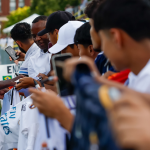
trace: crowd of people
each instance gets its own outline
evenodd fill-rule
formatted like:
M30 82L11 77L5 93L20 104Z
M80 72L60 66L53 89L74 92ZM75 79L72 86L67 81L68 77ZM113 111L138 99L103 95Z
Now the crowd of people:
M150 150L150 134L149 130L150 114L150 85L149 81L150 71L150 5L149 0L92 0L85 9L85 13L89 19L89 22L82 20L76 20L72 14L66 11L58 11L53 13L49 16L40 16L34 19L31 26L26 23L17 23L11 31L11 37L17 44L20 50L16 53L19 57L18 61L24 61L16 78L5 81L0 81L0 97L4 99L0 121L0 150L16 149L21 150L88 150L146 150ZM57 77L52 64L52 59L57 55L67 54L69 53L73 56L61 64L63 71L63 76L73 93L72 95L63 96L59 93L57 84L60 79ZM24 97L20 101L20 94ZM48 82L43 83L43 80Z

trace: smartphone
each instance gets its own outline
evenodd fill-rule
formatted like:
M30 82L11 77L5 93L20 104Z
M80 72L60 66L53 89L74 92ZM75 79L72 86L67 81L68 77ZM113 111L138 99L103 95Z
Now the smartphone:
M58 92L60 96L65 96L72 95L72 91L69 89L72 89L68 86L71 85L64 79L63 74L63 64L66 59L67 61L67 59L72 57L73 56L69 53L65 53L67 54L62 54L54 55L52 58L52 62L53 68L55 72L55 74L58 78L57 84L56 82Z
M19 56L18 57L14 49L10 46L8 46L5 50L10 57L14 60L16 60L20 57Z

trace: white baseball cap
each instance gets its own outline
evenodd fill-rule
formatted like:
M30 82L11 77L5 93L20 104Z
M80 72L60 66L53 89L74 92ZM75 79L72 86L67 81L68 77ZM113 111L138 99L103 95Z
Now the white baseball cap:
M74 44L74 37L77 29L84 24L83 22L79 21L69 21L69 22L62 26L59 31L58 34L58 40L56 44L50 48L49 47L49 52L53 54L55 54L61 51L69 45Z

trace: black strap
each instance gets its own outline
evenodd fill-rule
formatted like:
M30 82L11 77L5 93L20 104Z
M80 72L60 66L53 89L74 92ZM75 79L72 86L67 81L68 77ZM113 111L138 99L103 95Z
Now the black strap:
M48 117L45 116L45 121L47 134L47 137L50 138L50 130L48 124ZM45 87L43 82L41 82L42 87Z
M67 132L66 134L66 150L69 150L69 142L70 142Z
M47 133L47 137L50 138L50 132L48 124L48 117L45 116L46 129Z
M13 100L14 88L12 89L11 100L11 106L13 104Z

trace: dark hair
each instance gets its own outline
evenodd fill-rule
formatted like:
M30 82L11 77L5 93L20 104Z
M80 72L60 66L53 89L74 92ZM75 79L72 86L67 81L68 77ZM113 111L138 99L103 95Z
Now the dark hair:
M145 0L104 0L102 4L101 3L95 12L94 12L93 16L94 22L94 26L97 32L100 30L103 30L113 28L118 28L123 30L128 34L134 39L138 41L143 39L146 38L150 38L150 6L149 6L147 1Z
M91 27L88 21L87 23L85 23L80 27L76 30L76 35L75 33L74 42L76 44L81 44L85 47L89 47L87 46L92 45L92 44L90 33L90 29Z
M74 48L74 44L69 44L71 45L67 45L70 46L73 50Z
M20 41L24 43L25 43L30 39L32 39L31 30L31 28L29 24L27 23L19 23L15 25L11 31L11 36L15 42L16 41L19 40Z
M32 23L36 23L42 20L43 21L47 21L47 18L49 17L42 15L37 17L32 21Z
M86 20L82 19L78 19L73 21L79 21L85 23L86 23Z
M95 9L99 4L102 0L94 0L90 2L85 9L84 13L86 14L88 18L92 18L93 11L95 10Z

